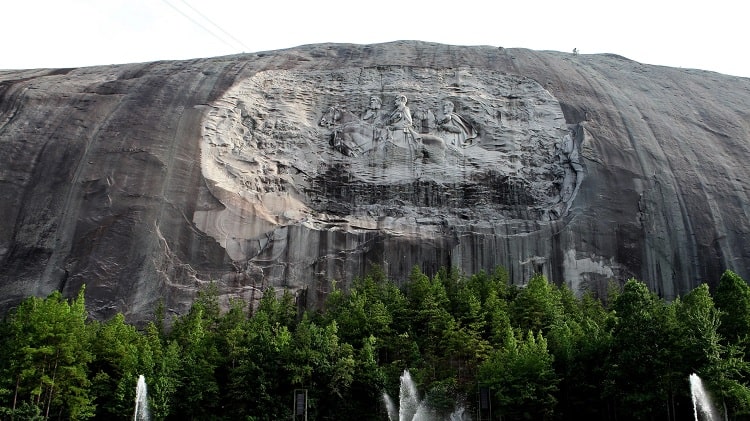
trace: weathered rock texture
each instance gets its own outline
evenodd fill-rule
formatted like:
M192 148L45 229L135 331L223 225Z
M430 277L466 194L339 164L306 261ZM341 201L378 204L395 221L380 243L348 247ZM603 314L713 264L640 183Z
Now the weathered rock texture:
M415 263L429 273L445 265L469 273L505 265L515 283L523 283L534 271L575 288L600 288L610 279L640 278L667 299L683 294L701 282L715 283L725 268L750 276L750 201L748 189L750 150L750 80L708 72L645 65L614 55L590 56L489 47L459 47L418 42L400 42L376 45L314 45L279 51L200 60L52 70L0 71L0 305L4 309L31 294L44 295L57 288L71 295L86 283L90 309L102 319L120 310L134 321L146 319L161 298L172 312L184 313L200 284L216 279L224 298L257 299L265 286L293 288L308 306L319 305L333 279L347 282L378 263L393 280L404 279Z

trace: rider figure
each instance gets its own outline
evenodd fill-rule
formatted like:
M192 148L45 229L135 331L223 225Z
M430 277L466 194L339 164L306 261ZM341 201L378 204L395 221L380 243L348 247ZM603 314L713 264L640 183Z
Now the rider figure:
M478 135L472 124L454 111L455 106L451 101L445 100L442 105L443 116L437 123L438 129L442 134L447 137L447 143L453 146L461 146L465 145L467 141L474 138Z
M406 104L407 102L407 96L400 94L395 97L394 102L395 109L391 113L386 120L388 127L388 135L389 139L392 139L392 131L402 131L406 141L410 138L414 141L419 141L421 137L413 128L413 121L410 109Z
M382 103L379 97L375 96L371 96L369 100L369 106L367 110L363 114L361 118L363 121L372 124L376 124L380 122L380 110Z

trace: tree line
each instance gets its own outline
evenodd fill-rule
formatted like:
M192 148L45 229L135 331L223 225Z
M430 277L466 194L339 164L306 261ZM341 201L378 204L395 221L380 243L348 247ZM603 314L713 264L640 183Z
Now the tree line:
M307 389L308 419L329 420L387 420L383 392L397 398L401 373L408 368L428 406L439 416L448 416L458 401L474 419L513 420L656 420L689 419L693 411L688 380L691 373L699 374L711 392L715 405L731 419L750 419L750 286L734 272L724 272L713 295L705 284L668 303L635 279L611 287L606 297L578 295L565 286L555 286L538 274L522 286L510 285L505 269L468 276L443 269L430 278L416 267L400 286L376 268L366 277L354 280L348 290L333 288L322 310L300 312L291 293L267 289L256 306L235 300L222 312L215 283L201 291L187 314L166 321L162 311L142 330L128 323L121 314L107 321L91 320L85 308L85 289L68 301L57 291L45 298L30 297L6 315L0 325L0 418L16 420L57 419L132 419L137 377L144 374L148 387L150 413L153 419L248 420L292 419L294 389ZM487 402L481 403L480 391L484 391Z

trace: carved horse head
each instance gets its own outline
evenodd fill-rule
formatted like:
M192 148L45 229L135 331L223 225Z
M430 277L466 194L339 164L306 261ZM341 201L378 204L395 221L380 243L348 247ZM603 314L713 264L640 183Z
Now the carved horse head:
M363 123L361 119L353 113L345 108L337 105L328 108L323 114L319 122L319 125L327 128L336 130L337 128L347 126L354 124L361 124Z
M319 122L319 126L325 127L329 129L336 125L340 121L342 114L339 108L334 106L330 106L323 114Z

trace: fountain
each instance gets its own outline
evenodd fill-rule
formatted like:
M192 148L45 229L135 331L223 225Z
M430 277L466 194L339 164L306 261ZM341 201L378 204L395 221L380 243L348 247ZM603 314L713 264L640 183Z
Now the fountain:
M689 376L691 395L693 404L695 421L705 420L706 421L721 421L718 413L711 403L710 398L707 391L704 387L702 381L699 376L694 373ZM702 416L699 420L699 412Z
M386 406L389 421L394 421L394 420L398 415L398 409L395 405L395 404L389 395L385 392L383 394L383 399Z
M133 419L135 421L148 421L149 419L148 403L147 394L147 389L144 375L140 375L137 382L135 403L135 407Z
M405 370L400 378L399 401L398 409L390 396L386 393L383 394L383 399L386 406L389 421L431 421L436 419L436 417L427 405L425 401L420 401L417 392L416 386L412 379L408 370ZM464 408L459 406L450 416L450 421L459 421L467 419L464 414Z

